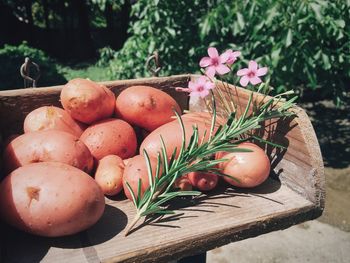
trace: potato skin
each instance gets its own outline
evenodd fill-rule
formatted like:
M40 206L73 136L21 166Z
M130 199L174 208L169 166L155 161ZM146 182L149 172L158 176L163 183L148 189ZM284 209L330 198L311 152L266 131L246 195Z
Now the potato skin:
M187 175L183 175L185 176L181 176L181 177L176 179L174 183L174 187L177 188L178 188L182 191L191 191L192 189L192 185Z
M158 128L152 132L145 138L140 147L140 153L145 149L150 156L156 157L157 153L161 151L161 144L160 135L162 136L166 146L167 154L169 160L176 146L178 154L181 147L182 139L182 132L181 127L177 119L171 122L163 125ZM199 133L199 142L203 139L204 142L208 140L210 131L211 123L211 116L207 113L195 113L193 114L184 114L182 118L184 125L186 137L186 146L187 146L193 133L193 125L197 125ZM218 122L222 120L219 117ZM204 138L204 136L206 130L206 134Z
M80 137L80 136L85 128L83 124L79 123L70 116L69 113L62 109L54 106L44 106L34 110L27 115L24 121L24 132L26 133L35 131L48 130L59 130L67 132L72 134L75 136Z
M5 178L0 185L0 214L2 219L6 222L21 230L37 235L51 237L56 237L70 235L85 230L97 222L103 213L105 205L104 197L100 188L90 176L82 171L66 164L54 162L43 162L41 163L34 163L18 168Z
M115 155L108 155L103 158L99 160L95 175L95 179L97 183L101 188L105 195L112 196L118 194L123 188L122 180L124 171L125 165L123 161L119 156Z
M127 198L132 201L132 196L127 186L126 182L128 182L136 197L138 189L138 183L141 178L141 197L149 186L149 182L146 162L144 156L138 155L129 159L127 164L125 167L123 177L123 186L124 192ZM153 178L156 175L157 159L154 158L150 158ZM159 170L159 176L162 173L162 169Z
M40 131L23 134L10 142L5 149L3 157L6 172L8 173L23 165L38 162L53 161L65 163L71 165L88 173L90 172L93 167L93 158L88 148L78 137L66 132L55 130L48 130L46 131Z
M174 110L181 114L181 109L175 100L168 94L158 89L148 86L131 86L120 93L116 100L116 115L131 124L137 125L149 131L152 131L160 126L173 120L171 117L175 115Z
M101 121L97 122L87 128L83 133L80 138L82 142L84 142L91 152L92 155L98 160L99 160L108 155L117 155L123 159L129 158L135 155L136 150L137 146L137 140L136 135L133 128L126 122L122 120L118 119L108 119Z
M113 92L109 90L106 86L97 83L90 80L78 78L69 81L63 88L60 95L61 102L63 107L71 116L73 118L84 123L89 124L110 117L114 113L115 105L115 96Z
M221 168L222 172L235 178L239 180L239 182L228 177L223 177L223 179L229 183L234 186L246 188L250 188L255 187L259 185L265 181L268 177L270 172L270 162L268 157L262 149L256 145L251 143L243 143L238 145L237 147L251 150L253 152L245 152L221 153L220 154L219 158L228 159L230 160L219 164L219 168Z
M218 182L218 175L211 173L202 172L198 171L199 172L192 172L188 174L188 178L191 183L191 185L197 188L202 191L208 191L213 190L216 186Z

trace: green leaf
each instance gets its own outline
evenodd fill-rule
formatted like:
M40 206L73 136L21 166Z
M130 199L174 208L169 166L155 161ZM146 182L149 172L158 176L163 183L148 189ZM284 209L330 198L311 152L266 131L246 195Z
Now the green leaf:
M238 23L240 27L240 29L244 29L245 25L244 19L243 15L239 12L236 13Z
M330 63L329 58L326 54L322 53L322 59L324 67L324 69L329 70L331 68L331 64Z
M323 18L321 11L321 7L322 9L321 5L317 4L319 3L312 2L311 4L310 2L310 6L311 8L314 12L318 21L321 22L322 22Z
M293 30L289 29L288 30L285 42L285 46L288 47L292 44L293 34L292 36L292 31Z
M175 37L176 36L176 32L175 29L167 27L165 28L172 37Z

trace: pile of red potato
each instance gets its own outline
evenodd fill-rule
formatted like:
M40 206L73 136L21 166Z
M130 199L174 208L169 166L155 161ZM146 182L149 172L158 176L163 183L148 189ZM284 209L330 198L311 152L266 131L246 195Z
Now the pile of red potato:
M174 119L174 110L181 114L181 109L175 100L165 92L149 86L133 86L126 89L116 98L113 92L103 85L84 79L75 79L70 81L63 87L60 97L63 109L53 106L46 106L35 109L26 116L23 127L24 134L9 139L3 153L3 168L6 175L0 185L0 215L3 220L17 228L33 234L45 236L62 236L74 234L88 228L97 222L103 213L105 205L104 195L113 196L123 191L131 201L131 195L126 186L127 181L136 194L139 179L142 179L141 195L149 186L146 163L142 154L144 149L149 154L154 175L161 146L160 134L163 138L169 159L175 148L181 149L182 133L178 120ZM230 153L218 153L215 157L230 159L219 165L223 173L236 177L239 182L228 177L223 177L228 183L240 187L253 187L261 183L268 177L270 170L269 160L263 150L251 143L243 143L240 147L250 149L252 152ZM175 186L183 190L198 189L202 191L208 191L215 188L219 178L216 174L201 172L193 172L176 180ZM188 113L182 115L188 143L193 131L193 125L197 125L199 133L199 141L208 140L211 118L208 113ZM219 118L218 125L226 122ZM138 146L138 139L143 141Z

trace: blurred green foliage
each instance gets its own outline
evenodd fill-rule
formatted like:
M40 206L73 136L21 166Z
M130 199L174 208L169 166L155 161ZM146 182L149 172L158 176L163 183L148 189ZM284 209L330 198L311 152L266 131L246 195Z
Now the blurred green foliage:
M49 57L42 51L28 46L27 42L23 42L23 43L17 46L5 45L0 51L0 63L1 67L0 74L1 83L0 88L2 90L19 88L23 88L23 80L20 74L20 67L24 62L24 58L28 57L40 66L41 76L45 76L38 80L38 86L49 86L54 85L63 84L67 81L59 71L54 60Z
M109 78L136 78L149 75L144 65L146 59L154 50L158 50L163 63L162 75L168 75L182 73L194 73L199 71L198 61L201 57L206 55L206 47L215 46L220 50L231 48L242 51L242 59L244 64L254 58L259 64L268 66L271 77L271 85L279 92L289 89L299 89L299 92L320 91L312 94L332 96L339 99L348 88L350 76L350 0L296 0L292 1L264 0L237 1L225 0L190 1L156 0L139 0L132 6L132 16L133 22L129 30L130 36L120 51L114 53L113 59L109 60L112 52L104 53L101 59L103 64L110 63Z

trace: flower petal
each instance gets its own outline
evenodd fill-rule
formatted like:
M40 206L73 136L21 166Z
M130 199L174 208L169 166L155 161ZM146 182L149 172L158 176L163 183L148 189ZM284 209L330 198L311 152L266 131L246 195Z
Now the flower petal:
M218 59L219 57L219 55L217 49L214 47L209 47L208 50L208 54L210 58L213 58Z
M250 61L249 62L249 67L248 65L249 70L252 70L250 71L256 72L258 68L258 66L256 62L257 61L252 60Z
M190 93L190 97L199 97L200 96L200 92L194 91Z
M215 67L216 72L220 75L223 75L228 73L229 71L230 73L230 70L227 66L223 64L219 64L219 65Z
M236 58L241 55L241 52L240 51L236 51L231 54Z
M220 63L226 63L230 58L233 52L231 51L233 50L228 50L226 51L220 55Z
M191 81L189 81L188 86L189 90L192 91L196 90L197 84Z
M243 76L240 80L240 85L241 83L242 87L246 87L247 86L249 82L249 78L247 76Z
M204 90L199 93L201 98L203 98L207 96L208 94L209 96L209 90L204 89Z
M259 77L255 76L251 78L250 77L250 82L252 85L256 85L262 82L262 81Z
M238 70L237 75L240 76L247 75L249 71L249 69L248 68L245 68Z
M204 86L204 87L206 90L210 90L214 88L215 88L215 84L211 82L207 81Z
M211 61L210 57L203 57L200 61L199 63L200 67L206 67L210 65L211 65Z
M256 76L262 76L266 75L266 74L268 70L268 68L266 67L262 67L264 68L259 68L257 71Z
M200 85L205 85L205 84L208 80L207 76L200 76L196 81L197 84Z
M216 70L215 72L215 66L209 66L208 68L207 66L206 74L208 77L213 78L215 75Z

